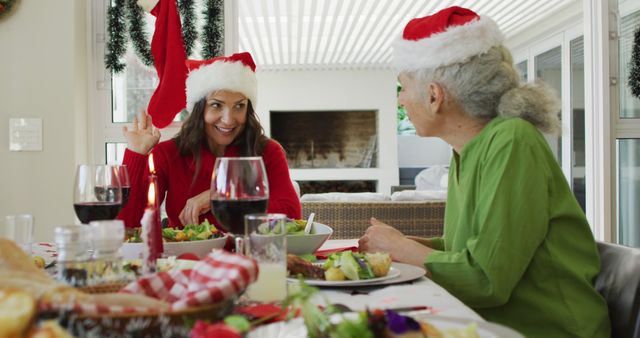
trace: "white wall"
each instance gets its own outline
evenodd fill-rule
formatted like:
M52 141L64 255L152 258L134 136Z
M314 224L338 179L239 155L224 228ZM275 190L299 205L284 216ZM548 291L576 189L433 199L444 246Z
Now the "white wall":
M426 167L434 165L449 165L452 153L452 147L439 138L431 137L422 137L415 135L398 135L398 157L399 167Z
M341 171L322 169L309 169L291 170L295 179L358 179L370 179L375 176L379 180L378 191L385 192L398 183L396 120L396 72L392 70L357 70L257 71L259 87L257 110L266 132L270 135L269 124L270 126L269 112L273 110L378 110L379 146L378 162L380 169L345 169Z
M4 217L9 214L28 213L35 215L36 240L52 240L54 226L74 223L73 200L73 186L75 163L86 160L86 106L86 0L65 1L18 1L12 12L1 20L0 27L0 226L4 228ZM43 152L9 152L9 121L10 117L34 117L43 119Z

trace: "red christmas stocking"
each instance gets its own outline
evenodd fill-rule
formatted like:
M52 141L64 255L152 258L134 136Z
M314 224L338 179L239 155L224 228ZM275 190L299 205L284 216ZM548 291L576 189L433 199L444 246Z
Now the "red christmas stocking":
M185 82L187 76L186 53L182 37L181 23L176 4L176 0L160 0L155 5L150 13L156 17L155 30L151 44L151 49L157 74L159 79L159 83L148 105L148 113L152 116L153 125L159 128L164 128L172 122L176 114L185 108L186 98Z

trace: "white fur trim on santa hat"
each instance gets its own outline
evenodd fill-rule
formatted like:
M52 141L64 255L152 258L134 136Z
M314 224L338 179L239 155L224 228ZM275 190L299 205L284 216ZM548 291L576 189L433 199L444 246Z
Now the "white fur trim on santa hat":
M137 3L140 6L146 11L149 12L151 12L155 6L156 6L159 1L160 0L138 0Z
M237 92L244 94L251 102L252 106L255 108L257 104L257 81L255 73L252 69L241 62L236 62L216 61L214 63L202 66L194 70L189 73L186 82L187 110L192 111L194 104L215 90L225 90Z
M504 38L502 33L495 22L491 18L482 17L466 24L449 28L443 32L434 34L427 38L418 40L407 40L400 38L394 44L394 51L393 64L400 71L415 71L421 69L433 69L443 66L467 61L473 56L487 52L490 48L501 44Z

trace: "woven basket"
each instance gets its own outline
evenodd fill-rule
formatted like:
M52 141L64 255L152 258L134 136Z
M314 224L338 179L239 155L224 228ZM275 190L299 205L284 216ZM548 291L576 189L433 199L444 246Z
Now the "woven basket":
M383 222L395 227L406 235L425 237L434 237L442 235L444 221L445 201L381 201L377 202L367 201L325 201L319 202L301 201L303 218L307 218L310 212L315 212L315 220L333 228L332 239L349 239L360 238L370 225L370 218L374 217Z
M222 318L232 312L236 299L230 299L225 301L204 306L194 307L183 310L163 313L153 312L124 313L92 315L76 314L66 314L61 321L66 328L73 334L80 337L90 336L101 337L188 337L190 325L198 319L202 319L213 322ZM84 292L95 294L117 292L125 286L127 282L116 282L82 288Z

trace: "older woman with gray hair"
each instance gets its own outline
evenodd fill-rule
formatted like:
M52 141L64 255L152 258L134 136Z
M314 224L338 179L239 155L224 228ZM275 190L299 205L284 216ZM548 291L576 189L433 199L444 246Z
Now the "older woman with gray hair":
M359 241L360 251L389 252L394 260L425 267L432 279L475 310L486 319L512 327L529 337L609 337L610 331L606 303L594 288L593 281L599 271L599 259L595 242L588 223L542 133L559 131L559 105L555 94L542 83L521 84L510 53L502 44L502 34L494 21L465 8L451 7L430 16L414 19L405 26L402 39L394 45L394 60L400 71L399 79L402 89L399 99L420 136L438 137L450 144L454 150L450 168L443 238L419 239L406 237L393 227L372 219L371 225Z

